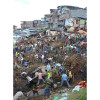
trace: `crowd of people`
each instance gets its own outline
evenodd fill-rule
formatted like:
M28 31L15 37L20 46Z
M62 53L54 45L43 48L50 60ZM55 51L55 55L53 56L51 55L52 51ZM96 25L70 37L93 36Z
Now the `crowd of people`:
M59 61L59 60L64 58L70 54L72 55L75 54L79 54L83 57L84 56L86 56L87 46L87 37L81 34L69 33L61 31L62 32L57 32L53 37L51 33L49 37L47 32L45 35L39 37L39 33L37 37L34 37L38 39L35 42L34 39L30 41L29 40L25 42L25 41L22 43L17 43L15 44L13 49L14 59L14 69L15 71L19 71L21 69L23 70L21 74L21 78L27 80L30 89L31 87L31 89L35 88L40 85L41 85L41 81L43 85L44 84L45 84L44 93L44 97L49 97L50 95L50 90L55 89L57 86L54 84L57 83L57 76L60 76L58 77L61 83L60 84L62 88L63 86L64 81L68 87L69 88L71 87L72 81L72 75L71 70L67 71L64 67L63 62L58 66L55 65L60 62ZM34 83L33 79L34 77L27 75L29 74L25 71L33 65L35 65L36 64L42 64L46 66L44 70L45 71L42 71L42 67L40 71L35 73L35 77L39 78L38 79L35 84L35 81ZM29 55L32 55L33 58L30 59L26 59L28 55L30 57ZM60 55L60 58L58 58L54 59L54 56L58 57L56 56ZM16 100L23 100L21 99L13 99ZM59 45L57 44L62 43ZM54 44L56 45L51 45ZM35 85L35 87L33 86Z

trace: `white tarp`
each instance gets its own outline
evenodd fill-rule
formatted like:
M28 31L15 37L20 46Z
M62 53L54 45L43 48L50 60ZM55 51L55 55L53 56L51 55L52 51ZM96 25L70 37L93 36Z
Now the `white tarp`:
M73 26L73 22L70 20L66 19L65 22L65 26Z

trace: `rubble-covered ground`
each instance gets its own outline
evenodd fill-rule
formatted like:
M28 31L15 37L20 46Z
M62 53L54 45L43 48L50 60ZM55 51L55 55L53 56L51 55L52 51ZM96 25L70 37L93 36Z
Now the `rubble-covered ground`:
M60 36L53 36L50 38L58 37L58 39L56 43L55 41L49 42L49 45L55 47L53 48L58 48L58 53L56 56L55 51L47 53L47 57L53 57L53 61L51 61L52 66L54 61L55 62L63 64L64 68L67 70L71 70L73 75L73 81L71 85L72 86L68 91L68 89L64 84L64 88L62 89L59 84L56 90L55 88L55 91L51 91L51 95L52 94L49 99L44 99L47 100L53 100L55 96L61 95L62 94L58 91L66 92L67 92L67 93L72 95L71 91L74 86L78 84L77 83L83 80L87 81L86 77L87 73L86 74L87 66L86 52L84 57L83 55L82 57L81 53L77 54L76 52L72 52L67 55L65 53L64 55L62 49L60 49L61 46L62 48L65 43L63 39L62 41L59 37ZM32 89L30 89L26 86L27 82L27 80L22 80L21 77L21 72L23 72L23 68L21 67L20 69L16 70L14 70L14 94L16 93L18 88L20 88L22 91L27 93L27 92L31 90ZM30 62L30 64L27 69L26 72L27 72L29 76L31 76L33 71L35 71L38 67L45 66L46 66L46 63L41 63L40 54L39 57L39 58L37 62L34 61L35 57L36 56L32 53L33 54L25 54L25 59L23 60L26 60ZM44 100L43 98L43 94L44 86L41 86L37 89L39 89L41 95L39 96L37 96L37 95L27 100ZM19 44L23 44L25 42L36 42L38 41L37 37L32 37L28 40L25 40L18 43ZM61 77L59 76L55 76L55 77L59 82L61 81ZM80 100L76 98L77 99L67 99L70 100ZM48 40L48 37L44 37L47 38ZM38 52L38 54L41 53L39 52ZM67 57L65 60L66 55ZM42 51L40 50L39 50L38 51ZM64 90L66 91L61 91ZM78 94L77 92L76 94ZM41 41L41 38L40 39ZM49 48L48 49L49 51Z

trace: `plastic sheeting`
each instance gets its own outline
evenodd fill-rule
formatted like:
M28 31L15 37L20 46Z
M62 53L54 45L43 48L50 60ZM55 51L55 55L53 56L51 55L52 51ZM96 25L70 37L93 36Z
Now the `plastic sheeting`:
M55 66L61 66L61 64L60 63L56 63Z
M58 99L61 100L67 100L67 97L62 97L64 98Z
M66 19L65 22L65 26L73 26L73 22L70 20Z
M76 91L80 91L81 86L75 86L75 87L72 91L72 92Z
M62 96L67 96L68 94L67 93L63 93Z
M74 32L74 27L72 27L67 30L69 32Z
M52 100L60 100L58 99L60 98L56 97Z

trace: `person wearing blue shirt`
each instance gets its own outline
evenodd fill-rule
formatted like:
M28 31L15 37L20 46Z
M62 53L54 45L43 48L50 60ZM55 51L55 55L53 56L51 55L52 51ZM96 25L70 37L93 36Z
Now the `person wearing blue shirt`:
M24 66L27 67L29 62L24 62Z
M43 50L46 51L46 47L44 45Z
M62 39L64 39L64 34L62 34Z
M77 53L81 52L80 51L80 45L78 43L77 48Z
M66 82L68 86L68 87L72 87L69 85L68 79L67 81L68 76L64 73L63 75L62 73L61 85L62 88L64 82Z
M51 68L50 64L48 63L47 67L47 71L49 71Z
M63 71L62 67L60 66L59 68L60 76Z

